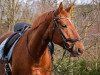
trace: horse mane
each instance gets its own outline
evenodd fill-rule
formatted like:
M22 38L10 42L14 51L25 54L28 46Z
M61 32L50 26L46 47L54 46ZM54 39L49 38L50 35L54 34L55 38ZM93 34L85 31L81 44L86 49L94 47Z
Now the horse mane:
M51 11L49 12L47 12L43 14L35 19L32 25L32 29L36 29L37 28L43 23L51 17L52 17L52 13L54 12Z

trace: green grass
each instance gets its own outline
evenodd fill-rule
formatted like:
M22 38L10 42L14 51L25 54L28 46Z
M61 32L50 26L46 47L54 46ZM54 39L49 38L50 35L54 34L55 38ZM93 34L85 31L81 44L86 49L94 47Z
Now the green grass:
M98 61L94 61L94 62L86 60L81 60L83 59L77 60L75 60L71 61L70 58L64 58L62 62L60 59L56 61L54 61L54 72L58 74L54 74L57 75L100 75L100 62Z

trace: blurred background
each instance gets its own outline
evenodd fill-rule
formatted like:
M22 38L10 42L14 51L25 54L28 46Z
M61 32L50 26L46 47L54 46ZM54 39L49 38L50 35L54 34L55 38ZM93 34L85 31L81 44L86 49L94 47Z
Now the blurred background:
M53 74L56 75L100 75L100 0L0 0L0 36L1 36L5 33L9 31L12 31L15 24L15 23L22 22L26 22L30 24L32 24L32 23L36 17L44 13L45 12L53 10L56 10L60 2L63 2L65 8L66 8L72 4L74 4L74 5L70 13L71 13L70 16L71 19L75 25L84 43L85 47L84 53L82 56L73 58L71 57L70 56L68 52L66 54L63 59L64 60L61 60L64 50L60 47L56 45L55 46L55 51L53 55Z

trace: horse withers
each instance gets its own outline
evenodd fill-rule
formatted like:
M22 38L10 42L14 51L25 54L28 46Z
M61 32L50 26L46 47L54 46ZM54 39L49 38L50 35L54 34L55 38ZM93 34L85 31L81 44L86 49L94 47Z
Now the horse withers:
M51 41L67 50L71 53L71 55L75 57L81 55L83 52L84 46L81 40L80 41L80 37L75 28L75 27L68 17L71 7L64 9L63 5L61 3L56 11L51 11L43 14L36 19L33 23L32 27L23 34L23 35L19 40L14 48L12 58L11 64L12 66L12 75L51 75L52 73L52 63L51 56L50 52L47 47L49 42Z

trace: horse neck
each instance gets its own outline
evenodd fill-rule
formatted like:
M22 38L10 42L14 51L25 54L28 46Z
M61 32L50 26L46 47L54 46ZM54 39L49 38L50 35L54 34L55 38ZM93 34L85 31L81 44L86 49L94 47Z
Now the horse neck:
M51 21L51 19L49 18L43 22L41 23L43 24L39 25L40 26L36 29L34 30L30 30L32 31L30 35L32 35L30 37L30 41L28 45L29 46L29 50L31 54L34 59L37 58L40 58L41 56L44 52L44 51L46 48L49 41L48 38L48 31L47 33L49 25ZM39 59L37 59L37 60L38 60Z

